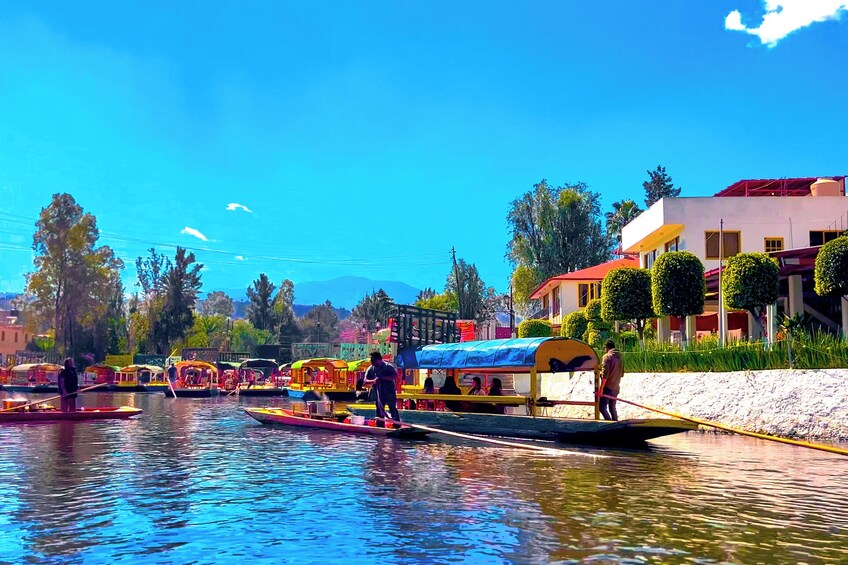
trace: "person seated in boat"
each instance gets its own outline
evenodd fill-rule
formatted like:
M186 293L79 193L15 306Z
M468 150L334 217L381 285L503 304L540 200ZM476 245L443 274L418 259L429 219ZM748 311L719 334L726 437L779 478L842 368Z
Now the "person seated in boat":
M503 414L505 413L504 406L495 404L480 404L478 412ZM500 378L494 377L492 380L488 395L489 396L503 396L502 382Z
M474 376L472 379L472 388L469 390L468 395L486 396L486 393L482 386L481 380L479 376Z
M312 368L308 367L306 367L304 371L303 381L303 385L306 386L311 385L314 377Z
M454 376L450 375L445 378L445 382L443 386L439 388L439 394L450 395L461 395L462 393L461 389L457 386ZM461 403L457 401L446 401L445 404L446 408L453 411L461 411L462 409Z
M431 377L427 377L424 382L422 392L424 394L437 394L438 392L435 388L433 379ZM417 403L420 405L420 409L427 410L435 410L435 402L431 400L422 400Z

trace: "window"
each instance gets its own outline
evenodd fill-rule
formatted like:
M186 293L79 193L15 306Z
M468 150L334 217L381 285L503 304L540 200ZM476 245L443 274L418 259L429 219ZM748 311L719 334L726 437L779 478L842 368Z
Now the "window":
M810 246L820 246L839 237L844 232L833 230L824 230L822 231L810 231Z
M545 294L542 299L542 306L544 310L548 310L550 305L549 300L549 294Z
M582 308L586 306L590 300L597 299L601 296L601 283L582 283L578 285L578 307Z
M558 316L561 314L560 301L560 289L558 285L553 292L553 301L552 299L553 307L553 311L550 313L554 316Z
M737 231L723 231L723 254L722 259L726 259L740 253L740 246L741 232ZM719 259L720 244L718 231L707 231L705 234L706 259Z
M784 238L780 237L768 237L764 239L764 249L766 253L769 253L781 251L784 249Z
M674 251L678 251L680 242L679 241L679 236L673 239L665 244L665 252Z
M653 265L657 258L658 253L656 249L651 252L645 255L645 268L650 269Z

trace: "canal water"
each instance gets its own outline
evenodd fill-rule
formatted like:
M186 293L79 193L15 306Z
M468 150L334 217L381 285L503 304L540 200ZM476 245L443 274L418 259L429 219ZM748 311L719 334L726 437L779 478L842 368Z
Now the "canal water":
M0 425L0 563L112 564L301 563L730 563L845 563L848 558L848 458L746 438L697 433L656 441L650 450L575 449L583 455L550 455L438 438L416 443L262 426L245 415L238 407L284 403L283 399L165 399L163 394L83 394L83 405L125 404L145 409L140 419L116 423Z

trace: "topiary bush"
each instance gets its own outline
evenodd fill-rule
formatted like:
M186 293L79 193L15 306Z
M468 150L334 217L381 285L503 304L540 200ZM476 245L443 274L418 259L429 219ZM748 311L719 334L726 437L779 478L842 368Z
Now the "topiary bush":
M722 291L726 305L730 308L749 311L762 334L762 328L760 322L763 311L767 306L776 302L779 294L779 268L776 260L765 253L757 252L738 254L728 259L726 267L722 277Z
M603 292L601 300L601 315L604 320L611 321L632 321L636 327L640 340L642 339L646 321L654 316L652 300L651 275L649 270L632 267L625 267L611 270L605 277L602 283Z
M848 296L848 237L841 236L823 245L819 251L815 261L814 279L815 283L815 292L822 296Z
M537 337L550 337L552 334L552 327L550 321L539 319L528 319L521 322L518 327L518 338Z
M598 321L602 320L602 303L600 299L594 299L589 301L583 311L585 317L587 321Z
M560 329L560 335L563 337L567 337L575 339L583 339L587 329L587 321L583 311L574 311L566 316Z
M700 260L693 253L686 251L664 252L656 260L651 271L652 283L652 296L654 311L659 316L676 316L680 318L681 324L681 338L684 344L687 340L685 330L685 316L696 315L703 313L706 291L706 282L704 276L704 267Z

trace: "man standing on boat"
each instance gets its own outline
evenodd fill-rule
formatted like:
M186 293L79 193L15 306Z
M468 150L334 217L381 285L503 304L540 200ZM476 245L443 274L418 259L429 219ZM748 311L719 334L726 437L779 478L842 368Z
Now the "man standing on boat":
M173 362L171 362L168 368L168 379L172 387L176 386L177 374L177 370Z
M393 422L400 422L400 417L397 407L396 384L397 372L392 365L384 362L381 355L377 350L370 354L371 365L367 370L364 376L364 385L372 385L376 391L376 416L387 420L388 416L384 406L388 404ZM384 426L384 420L377 420L377 426Z
M616 408L616 399L620 390L620 381L624 374L622 357L620 352L615 347L613 340L608 340L605 345L606 352L602 359L602 385L601 396L599 400L599 409L604 419L609 420L618 420Z
M78 388L78 376L74 364L73 359L69 357L65 359L63 368L59 373L57 382L61 398L60 404L62 412L76 412L76 400Z

